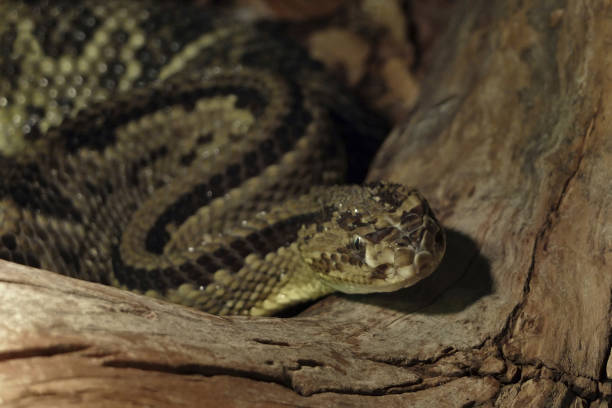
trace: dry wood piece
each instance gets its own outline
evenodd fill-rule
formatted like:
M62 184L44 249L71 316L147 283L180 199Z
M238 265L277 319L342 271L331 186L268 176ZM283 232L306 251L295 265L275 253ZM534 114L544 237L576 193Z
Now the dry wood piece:
M418 285L395 293L369 296L330 296L294 318L222 318L118 290L4 262L0 262L0 402L7 407L139 406L300 407L340 406L363 407L457 407L474 406L525 407L605 406L612 397L611 329L612 259L612 136L611 72L612 5L605 1L493 2L483 0L458 3L447 32L432 53L432 68L422 86L419 108L408 122L396 128L375 162L369 179L385 179L416 185L424 192L448 229L448 253L439 271Z

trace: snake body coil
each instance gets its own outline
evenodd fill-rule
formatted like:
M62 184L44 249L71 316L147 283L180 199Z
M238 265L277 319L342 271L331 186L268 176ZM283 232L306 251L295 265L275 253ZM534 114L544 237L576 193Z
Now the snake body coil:
M208 15L206 11L164 2L48 2L0 3L0 258L160 297L219 314L271 314L293 304L339 290L349 293L389 291L411 285L432 273L444 253L444 233L420 193L399 185L379 183L365 186L337 186L345 172L344 144L351 150L352 138L373 122L342 94L336 94L325 73L300 50L258 29Z

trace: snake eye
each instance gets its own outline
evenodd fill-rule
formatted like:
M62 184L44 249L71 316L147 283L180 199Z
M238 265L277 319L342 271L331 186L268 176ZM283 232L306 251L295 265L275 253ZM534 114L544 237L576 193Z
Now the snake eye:
M356 235L353 239L352 244L353 248L357 250L359 250L362 248L363 244L361 237L357 236Z

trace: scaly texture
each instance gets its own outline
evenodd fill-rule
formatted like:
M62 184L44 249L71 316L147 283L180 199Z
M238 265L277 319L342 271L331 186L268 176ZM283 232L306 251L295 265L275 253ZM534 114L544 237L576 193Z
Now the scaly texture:
M357 145L356 136L375 128L377 121L329 86L327 77L302 51L268 33L229 20L215 19L204 10L164 3L106 2L3 3L0 7L0 137L0 258L6 259L163 298L220 314L271 314L293 304L339 290L352 293L395 290L415 283L433 271L444 253L444 234L424 199L416 191L397 185L312 187L340 182L346 169L342 145Z

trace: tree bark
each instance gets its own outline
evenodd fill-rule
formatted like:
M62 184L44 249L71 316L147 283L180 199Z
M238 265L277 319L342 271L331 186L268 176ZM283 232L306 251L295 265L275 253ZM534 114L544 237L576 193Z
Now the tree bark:
M611 67L612 5L607 1L474 1L458 3L449 28L429 55L431 68L423 81L421 102L409 121L396 128L377 156L369 178L395 181L420 187L448 230L448 252L438 272L415 286L395 293L366 296L331 295L294 318L219 317L112 288L0 261L0 402L9 407L200 406L237 407L309 406L454 407L476 406L521 407L607 406L612 398L611 324L612 298L612 135Z

